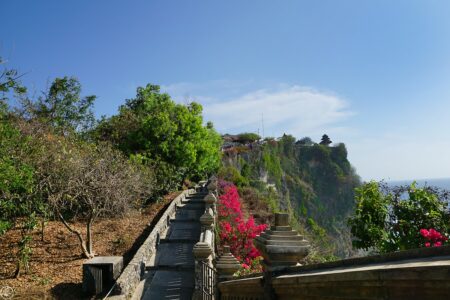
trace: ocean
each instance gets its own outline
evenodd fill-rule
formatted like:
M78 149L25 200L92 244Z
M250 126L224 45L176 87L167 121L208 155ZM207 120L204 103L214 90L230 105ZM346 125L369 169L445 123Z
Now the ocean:
M417 183L418 187L429 186L434 186L438 187L442 189L449 190L450 192L450 178L442 178L438 179L425 179L415 180ZM390 186L406 185L410 185L414 180L403 180L401 181L389 181L386 183Z

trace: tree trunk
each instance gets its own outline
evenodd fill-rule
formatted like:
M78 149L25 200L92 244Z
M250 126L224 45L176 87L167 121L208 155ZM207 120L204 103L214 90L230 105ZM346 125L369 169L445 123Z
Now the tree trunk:
M93 217L91 217L88 219L87 226L87 249L90 255L94 256L93 249L92 234L92 230Z
M79 240L82 251L82 253L83 257L88 258L93 258L93 255L87 250L85 241L84 240L81 233L77 230L70 227L70 226L66 221L60 213L59 216L59 217L62 222L69 231L77 236Z
M20 274L21 267L20 266L20 261L18 261L16 266L15 275L14 273L14 278L19 278Z
M41 221L41 241L44 242L45 225L45 221L43 218Z

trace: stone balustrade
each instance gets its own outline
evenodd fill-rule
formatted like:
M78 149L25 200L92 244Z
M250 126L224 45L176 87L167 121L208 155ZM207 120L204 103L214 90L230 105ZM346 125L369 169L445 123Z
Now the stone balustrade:
M216 255L215 248L215 226L217 218L217 212L216 208L217 198L217 180L215 177L211 177L205 184L208 192L204 199L205 205L205 209L204 213L200 218L202 229L199 242L194 245L193 250L195 261L195 289L193 299L203 299L203 293L205 289L204 284L206 282L213 282L216 278L205 280L204 276L214 276L214 272L205 273L205 268L212 270L214 269L213 262Z
M220 299L231 300L295 299L333 300L344 299L361 299L374 300L383 299L407 300L450 299L450 246L417 249L367 257L355 258L320 264L301 266L298 263L307 252L308 243L296 234L290 233L286 226L285 216L276 216L277 223L255 240L255 245L263 253L265 270L264 274L257 274L220 282L218 286L220 293Z
M116 282L112 295L116 295L116 299L128 298L132 295L136 287L140 282L145 271L145 264L154 253L155 253L157 245L161 236L164 236L169 226L169 220L175 215L177 207L189 194L193 193L194 190L185 190L173 200L169 206L162 215L157 223L147 238L137 251L132 259L125 268Z

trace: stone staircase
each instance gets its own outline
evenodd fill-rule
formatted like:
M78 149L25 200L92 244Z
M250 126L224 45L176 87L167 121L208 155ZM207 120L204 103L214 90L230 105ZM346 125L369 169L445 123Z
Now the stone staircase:
M188 195L177 207L176 213L174 218L170 219L170 225L165 236L160 238L159 244L156 249L156 253L146 264L144 279L144 284L142 292L135 295L134 299L191 299L195 288L195 265L193 253L193 247L199 240L201 229L200 218L205 210L205 203L203 199L207 194L206 190L202 188L195 193Z

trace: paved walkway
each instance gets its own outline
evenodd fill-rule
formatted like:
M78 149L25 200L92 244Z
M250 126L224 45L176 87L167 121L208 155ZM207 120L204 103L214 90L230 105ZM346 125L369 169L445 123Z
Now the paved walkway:
M175 219L172 219L166 237L161 239L160 244L152 261L147 262L144 289L141 299L149 300L164 299L191 299L195 285L194 280L195 276L194 263L194 259L192 251L194 245L199 240L201 229L201 225L199 219L203 213L205 208L203 200L207 193L197 193L191 195L178 207Z

